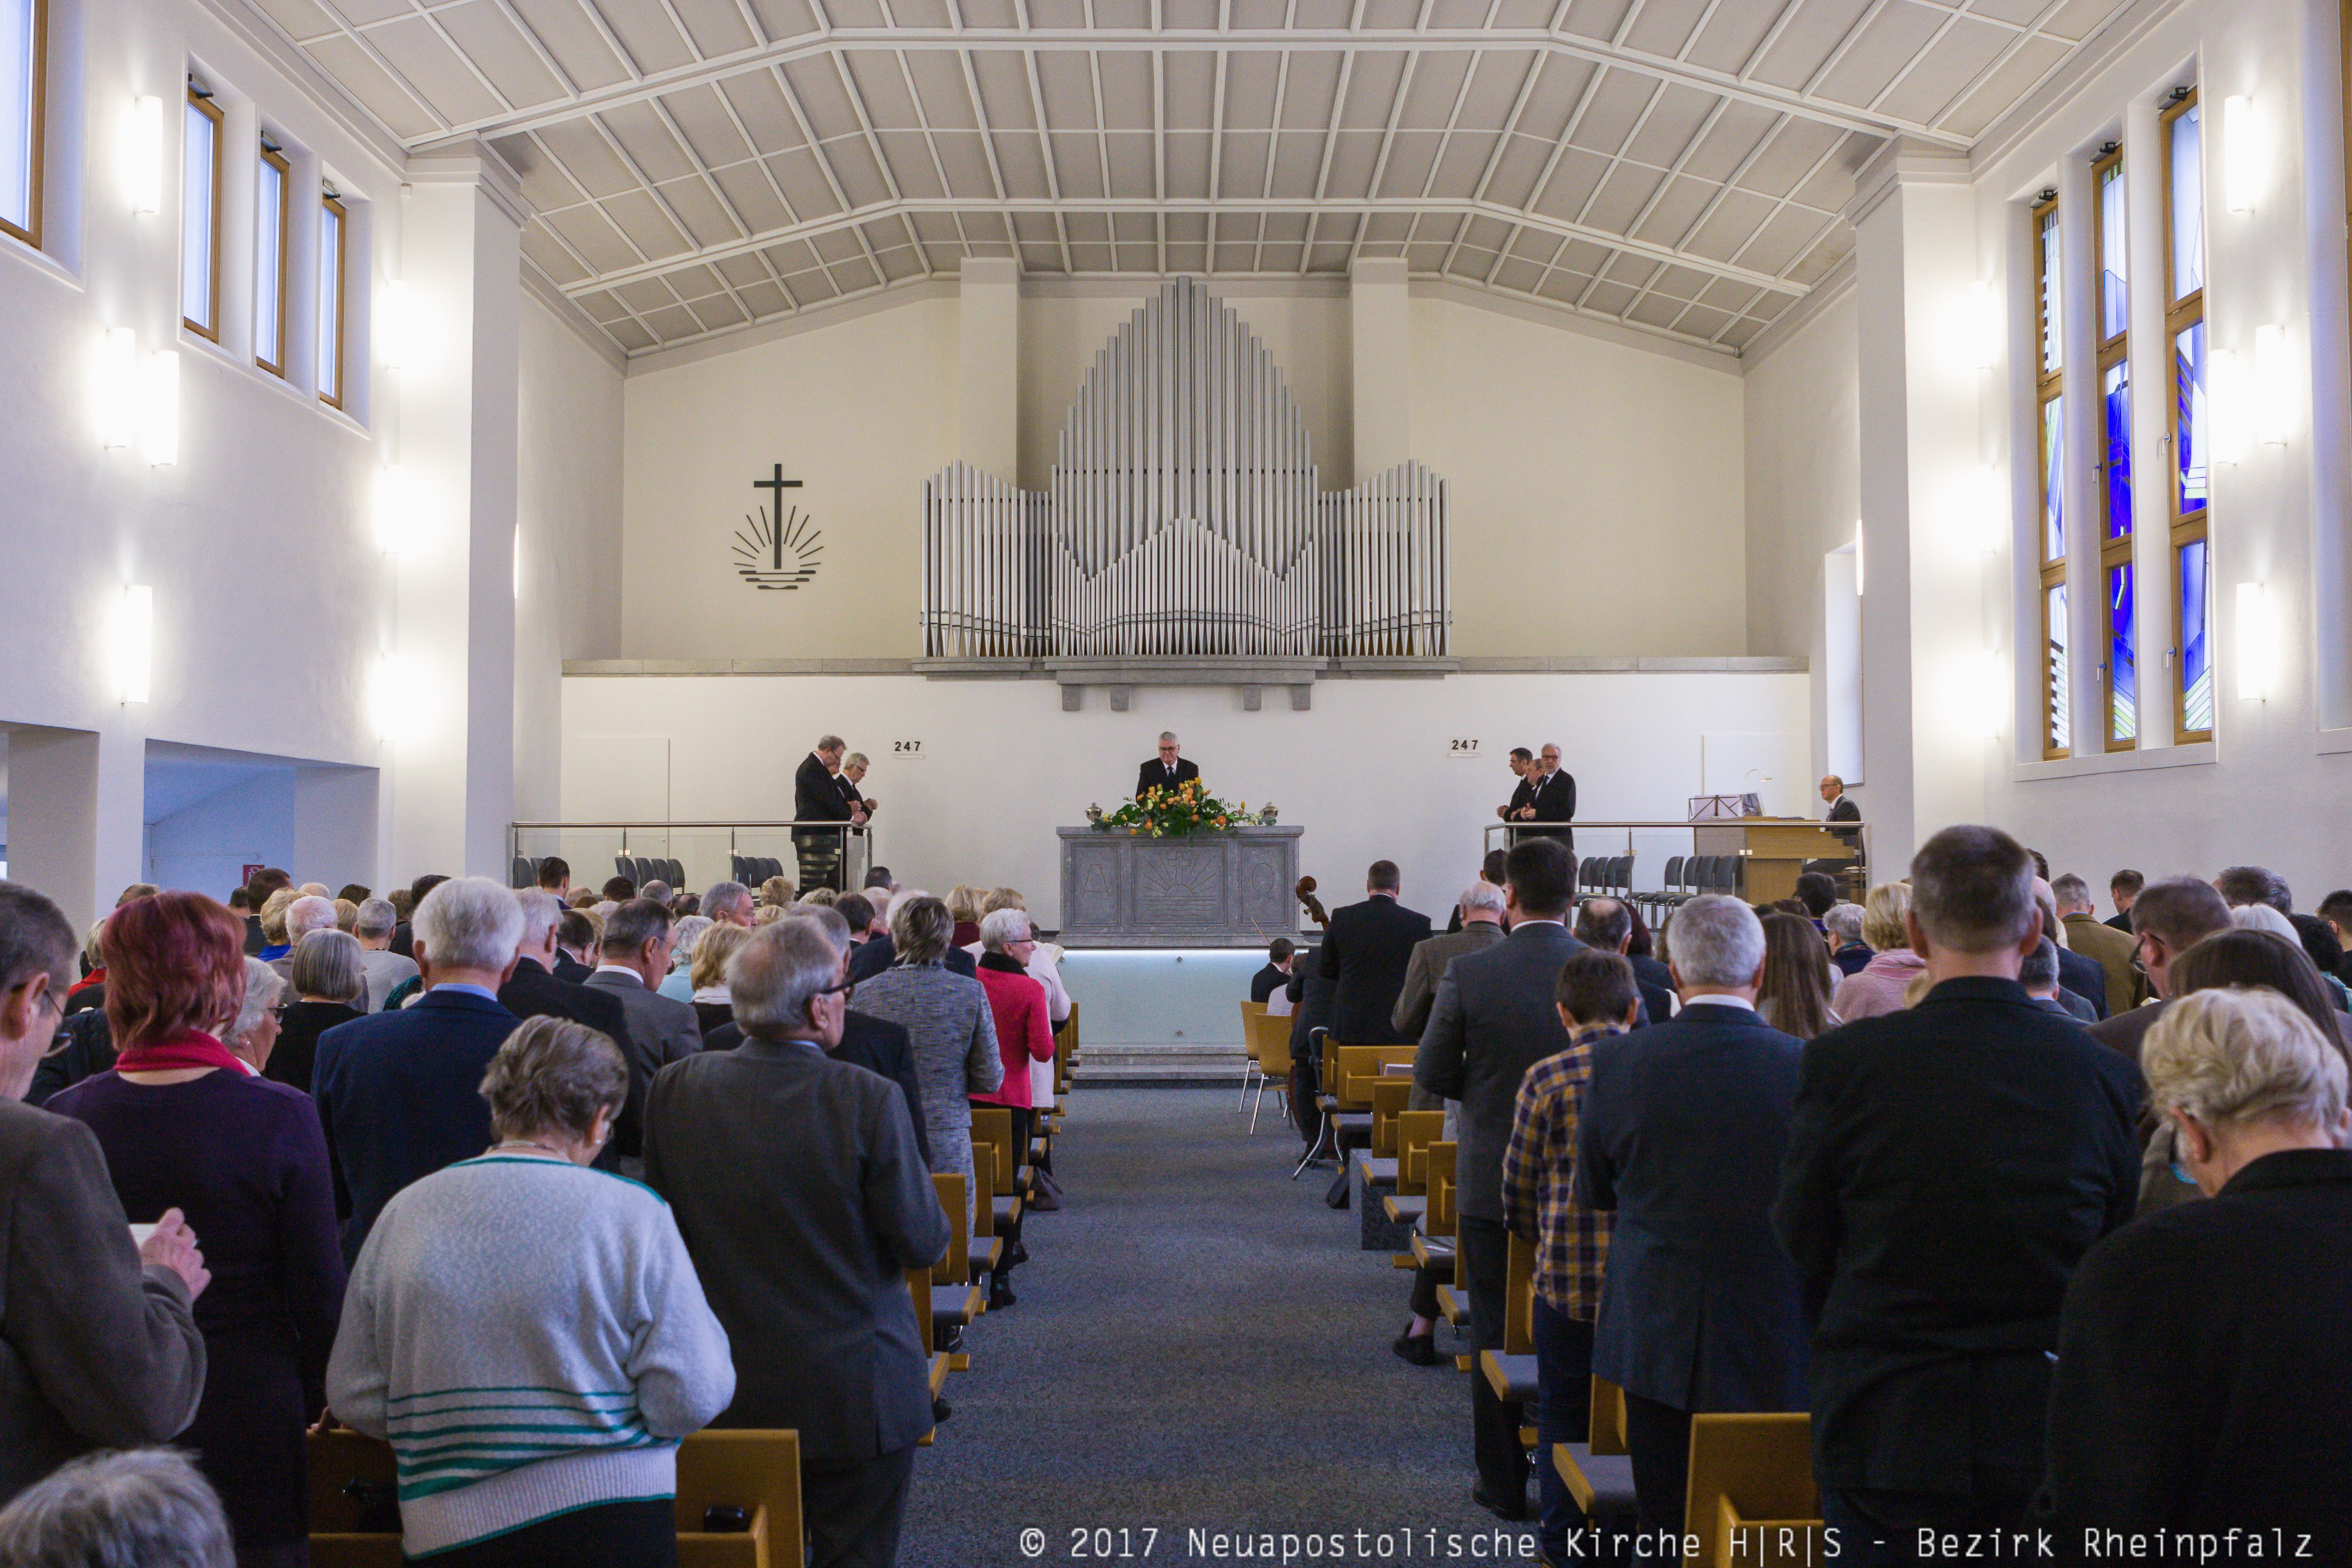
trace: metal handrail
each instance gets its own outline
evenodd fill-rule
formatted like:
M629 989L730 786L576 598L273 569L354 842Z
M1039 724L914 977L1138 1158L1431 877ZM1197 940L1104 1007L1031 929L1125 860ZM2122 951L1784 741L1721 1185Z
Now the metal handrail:
M798 820L643 821L594 820L518 821L510 823L510 831L594 829L656 830L772 829L800 827L849 828L860 826L842 818Z

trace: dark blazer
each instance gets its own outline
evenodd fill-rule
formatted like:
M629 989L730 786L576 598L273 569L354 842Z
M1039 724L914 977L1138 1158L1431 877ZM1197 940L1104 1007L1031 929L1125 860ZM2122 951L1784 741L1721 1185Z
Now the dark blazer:
M2084 1257L2067 1289L2049 1411L2047 1485L2032 1522L2057 1526L2073 1542L2088 1527L2133 1532L2284 1530L2287 1554L2310 1531L2312 1561L2352 1561L2352 1447L2343 1415L2352 1405L2352 1152L2300 1150L2272 1153L2245 1165L2213 1199L2167 1209L2110 1236Z
M247 956L257 955L268 943L258 915L245 916L245 932L243 942L243 952Z
M594 972L593 967L573 959L559 948L555 955L552 973L555 978L572 984L582 984Z
M2141 1047L2147 1033L2162 1013L2168 1003L2160 999L2098 1021L2089 1029L2089 1037L2122 1056L2137 1068Z
M908 1031L901 1025L866 1014L851 1011L845 1013L843 1037L831 1054L834 1058L866 1068L898 1084L913 1117L915 1140L927 1169L930 1162L919 1080L916 1073ZM729 1022L713 1030L705 1039L705 1050L731 1050L738 1047L745 1037L739 1024Z
M1499 1223L1503 1220L1501 1168L1521 1080L1532 1064L1570 1047L1554 1002L1558 975L1566 958L1583 945L1557 922L1522 922L1504 941L1456 958L1446 966L1415 1056L1413 1079L1423 1090L1461 1102L1458 1121L1459 1214Z
M383 1207L394 1193L422 1176L482 1152L492 1141L488 1107L478 1092L489 1060L521 1020L495 1001L467 993L435 987L404 1009L377 1013L329 1030L320 1038L312 1085L335 1173L344 1261L349 1267Z
M1437 985L1447 966L1458 956L1483 949L1506 939L1502 926L1496 921L1466 922L1461 930L1426 938L1412 947L1403 980L1391 1008L1390 1022L1406 1039L1418 1043L1433 1008Z
M2063 988L2074 993L2092 1005L2095 1021L2108 1016L2107 990L2108 978L2105 968L2096 958L2062 946L2057 949L2060 966L2060 980Z
M904 1272L930 1267L946 1254L950 1231L915 1142L912 1120L897 1084L801 1043L748 1040L733 1051L704 1051L663 1069L653 1088L647 1120L647 1183L669 1201L709 1303L735 1348L736 1397L716 1426L798 1429L803 1456L818 1460L865 1462L910 1447L933 1427L926 1325L916 1324Z
M639 1065L647 1081L664 1067L702 1048L701 1018L693 1005L648 989L637 974L599 968L581 989L615 1000L625 1015Z
M1402 987L1414 946L1431 934L1428 917L1405 908L1393 897L1379 896L1333 910L1319 952L1318 968L1324 976L1338 981L1331 1027L1336 1039L1346 1044L1410 1043L1414 1037L1393 1026L1391 1015Z
M1769 1222L1799 1079L1803 1042L1767 1026L1751 1008L1701 1000L1648 1030L1596 1041L1579 1123L1576 1186L1580 1205L1615 1213L1594 1344L1594 1374L1672 1408L1695 1411L1791 1410L1804 1408L1805 1333L1795 1272Z
M1566 824L1573 819L1576 802L1576 787L1574 778L1563 770L1553 773L1532 795L1530 803L1535 808L1534 822L1543 824ZM1547 833L1538 833L1523 828L1518 837L1548 837L1557 838L1572 851L1573 833L1564 826Z
M1507 817L1515 817L1518 810L1532 804L1534 792L1527 777L1522 775L1517 782L1505 809Z
M834 774L821 757L812 751L799 765L795 774L795 796L794 819L802 821L850 821L851 811Z
M538 1016L553 1016L584 1024L612 1037L630 1067L630 1086L622 1111L615 1119L606 1155L599 1157L600 1166L612 1158L638 1156L642 1151L642 1131L645 1098L653 1071L644 1064L645 1047L635 1041L625 1005L618 999L557 978L529 959L520 960L499 994L499 1003L519 1020Z
M25 1103L38 1107L62 1089L87 1078L111 1068L117 1057L110 1037L110 1026L102 1010L74 1015L63 1021L57 1042L38 1062Z
M2086 1026L2099 1020L2095 1006L2091 999L2062 984L2058 995L2051 1005L2058 1011Z
M1671 989L1652 984L1647 981L1636 978L1636 987L1643 1005L1643 1015L1636 1026L1645 1026L1664 1022L1675 1016L1676 994Z
M1996 1482L2030 1488L2041 1472L2042 1428L2061 1302L2073 1268L2101 1237L2133 1219L2139 1188L2139 1142L2133 1119L2144 1090L2137 1068L2074 1024L2037 1007L2015 982L1990 978L1945 981L1911 1009L1854 1022L1808 1045L1774 1223L1798 1269L1812 1326L1811 1398L1816 1472L1825 1487L1967 1492Z
M1156 757L1140 764L1135 794L1139 797L1148 789L1153 787L1166 787L1199 778L1201 771L1192 760L1180 757L1172 771Z
M1286 986L1290 978L1289 973L1269 963L1253 975L1251 983L1251 1000L1261 1005L1266 1003L1275 992Z
M318 1040L326 1030L367 1016L363 1009L337 1003L294 1001L286 1005L280 1016L280 1031L262 1076L308 1094L310 1089Z
M2128 935L2134 934L2130 917L2128 913L2120 913L2107 919L2104 923Z
M184 1282L168 1268L142 1268L96 1136L79 1121L0 1098L0 1500L7 1500L76 1455L94 1447L128 1448L170 1442L194 1420L205 1384L208 1358Z
M1836 801L1832 804L1826 815L1827 822L1858 822L1862 820L1862 815L1858 806L1851 798L1842 793ZM1837 838L1859 850L1862 836L1861 829L1844 829L1830 828L1829 832Z
M870 979L893 966L897 961L894 941L887 933L859 945L852 950L849 977L853 983ZM950 971L972 979L977 975L976 959L959 946L950 946L943 965Z
M1851 976L1866 967L1874 952L1865 943L1857 942L1836 950L1831 954L1832 962L1843 975Z

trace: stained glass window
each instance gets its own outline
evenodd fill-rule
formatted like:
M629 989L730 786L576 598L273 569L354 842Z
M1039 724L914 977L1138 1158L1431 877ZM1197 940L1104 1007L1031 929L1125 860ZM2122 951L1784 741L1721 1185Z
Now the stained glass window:
M2041 342L2041 374L2046 378L2063 368L2063 340L2060 279L2060 231L2058 213L2054 202L2040 216L2038 237L2040 282L2038 310Z
M2063 407L2063 395L2053 397L2042 405L2042 466L2043 559L2062 562L2065 556Z
M2206 327L2201 318L2174 335L2176 388L2175 417L2177 472L2176 510L2182 514L2200 510L2207 505L2210 431L2206 396Z
M2125 332L2128 322L2128 278L2126 206L2122 162L2119 158L2105 166L2099 174L2097 196L2100 266L2100 336L2103 342Z
M2179 552L2180 671L2182 689L2182 730L2189 731L2210 731L2213 719L2213 669L2211 655L2210 571L2209 542L2202 538L2183 545Z
M2044 595L2045 681L2045 710L2048 719L2047 751L2064 752L2071 746L2071 719L2067 693L2069 681L2067 588L2062 582L2047 589Z
M2168 136L2170 221L2171 300L2178 300L2202 289L2204 279L2201 126L2200 108L2192 102L2170 121Z
M2128 563L2107 569L2109 664L2109 740L2119 742L2137 738L2136 690L2137 658L2132 565Z
M2115 539L2128 535L2132 531L2131 424L2128 362L2110 365L2103 376L2104 503L2106 538Z

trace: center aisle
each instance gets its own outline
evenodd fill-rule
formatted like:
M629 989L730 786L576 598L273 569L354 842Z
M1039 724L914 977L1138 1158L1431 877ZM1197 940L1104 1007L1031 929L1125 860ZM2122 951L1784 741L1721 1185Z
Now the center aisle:
M974 1365L946 1386L956 1413L918 1458L899 1563L909 1568L969 1568L1074 1561L1073 1531L1129 1530L1129 1561L1192 1564L1263 1560L1254 1542L1192 1541L1189 1532L1349 1534L1346 1553L1315 1552L1320 1562L1408 1562L1445 1554L1449 1532L1459 1538L1457 1562L1514 1562L1523 1525L1501 1526L1472 1504L1467 1378L1448 1367L1413 1368L1389 1350L1403 1324L1411 1276L1358 1247L1358 1215L1324 1207L1328 1170L1286 1180L1300 1145L1268 1101L1255 1138L1234 1110L1234 1089L1079 1088L1055 1151L1066 1206L1027 1222L1031 1261L1013 1275L1018 1305L986 1316L967 1333ZM1385 1554L1353 1533L1414 1531L1410 1549L1393 1535ZM1044 1531L1042 1554L1022 1551L1023 1531ZM1160 1531L1148 1560L1144 1531Z

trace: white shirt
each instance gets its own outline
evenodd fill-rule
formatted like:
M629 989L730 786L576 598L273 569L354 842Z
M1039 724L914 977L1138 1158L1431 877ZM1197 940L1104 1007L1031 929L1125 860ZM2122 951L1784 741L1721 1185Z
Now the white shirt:
M1719 994L1706 994L1681 1001L1681 1009L1685 1011L1692 1007L1713 1005L1741 1008L1752 1013L1756 1011L1755 1005L1747 999L1737 995Z

